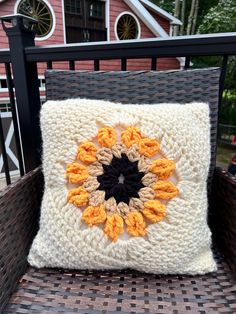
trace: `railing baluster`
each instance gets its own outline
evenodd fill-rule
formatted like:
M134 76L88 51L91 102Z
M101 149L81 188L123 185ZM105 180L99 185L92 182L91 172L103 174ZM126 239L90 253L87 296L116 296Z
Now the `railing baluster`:
M185 58L185 62L184 69L188 69L190 66L191 58L192 57L188 56Z
M127 59L126 58L122 58L121 61L121 71L127 71Z
M151 69L152 71L156 71L157 69L157 58L155 57L154 56L151 60Z
M17 115L16 110L15 100L14 96L13 83L11 72L11 70L10 63L5 63L5 67L7 82L9 96L11 107L12 115L14 130L14 138L15 136L17 154L19 165L20 175L23 176L24 174L24 168L22 154L21 144L19 130Z
M11 184L11 180L10 176L8 160L5 144L5 139L3 130L1 114L0 116L0 141L1 149L3 160L4 169L6 181L7 185Z
M49 70L53 69L52 61L47 61L47 69Z
M99 71L100 69L100 61L101 60L97 59L95 60L94 61L94 71Z
M75 61L74 60L70 60L69 63L69 69L73 71L75 70Z

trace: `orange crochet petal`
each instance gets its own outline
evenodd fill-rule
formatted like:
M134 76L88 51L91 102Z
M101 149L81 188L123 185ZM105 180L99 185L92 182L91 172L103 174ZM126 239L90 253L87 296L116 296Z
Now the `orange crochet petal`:
M159 198L166 200L172 199L173 198L177 196L179 192L178 188L171 182L165 181L157 181L153 186L153 188L156 193L156 197Z
M164 180L170 177L173 173L176 167L174 162L170 160L166 159L158 159L154 160L150 168L150 171L154 173L158 176L158 179Z
M154 223L161 221L166 215L166 208L164 204L157 200L151 200L144 203L144 208L143 213L147 219Z
M88 206L84 211L81 218L84 222L90 226L103 223L106 219L106 213L103 205L98 205L100 206Z
M78 207L82 206L86 206L88 203L88 197L89 195L85 188L81 187L79 187L74 189L73 189L68 192L68 201L74 205Z
M143 236L146 234L146 230L145 229L146 225L142 215L141 213L136 211L133 211L129 213L127 218L125 220L126 225L127 225L126 229L129 234L133 236Z
M140 154L141 154L147 157L152 157L160 151L160 146L158 142L154 139L148 138L145 138L141 139L138 145L139 146L139 150Z
M89 176L87 169L87 167L81 164L77 163L72 163L67 165L66 173L66 177L68 178L69 183L78 184L83 183Z
M118 240L118 236L124 232L124 223L122 217L121 218L118 214L114 214L112 215L108 215L107 218L104 228L104 232L111 240L115 242Z
M80 145L78 149L77 159L85 163L90 164L96 161L97 160L96 157L97 148L95 144L91 142L88 141L81 144Z
M121 138L123 142L128 148L132 145L134 144L138 144L142 137L141 132L138 128L131 126L129 126L126 130L122 131L121 136Z
M111 148L114 144L116 140L116 131L111 127L106 127L99 129L98 134L98 142L101 146Z

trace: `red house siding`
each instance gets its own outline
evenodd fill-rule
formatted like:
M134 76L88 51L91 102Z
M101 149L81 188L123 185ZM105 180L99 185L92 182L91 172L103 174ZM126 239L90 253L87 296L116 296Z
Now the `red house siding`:
M47 40L35 41L36 45L45 45L60 44L64 44L64 36L63 23L62 8L61 1L55 0L51 0L47 2L50 4L53 9L55 17L55 28L53 34ZM10 0L9 0L0 5L0 14L1 16L14 14L14 9L16 1ZM0 48L8 48L8 41L5 33L1 27L0 29ZM39 73L42 76L44 72L46 67L43 63L38 65ZM5 73L4 69L2 65L0 65L0 75L4 75ZM65 68L65 64L63 64L63 68Z
M119 15L120 14L125 11L128 11L132 13L132 11L126 3L122 1L112 0L110 0L110 40L117 40L115 34L115 28L114 30L116 20ZM140 24L141 30L141 38L152 38L156 36L146 27L146 26L143 22L138 19Z
M54 32L53 33L47 40L40 41L36 41L37 46L38 45L43 45L60 44L64 44L63 22L61 0L51 0L47 2L50 4L53 9L55 16L56 23ZM9 0L1 4L0 5L0 14L1 16L14 14L14 9L16 1L10 0ZM5 33L1 27L0 32L0 48L4 48L8 47L8 44L7 39Z
M64 44L64 38L62 0L48 0L53 9L55 16L55 29L52 35L47 40L41 41L36 41L36 45L41 45ZM125 11L133 11L121 0L110 0L110 23L109 27L110 31L110 40L116 40L114 29L116 19L119 14ZM128 70L146 70L150 69L151 61L148 59L141 59L137 60L128 60L127 67ZM168 59L158 59L158 70L174 69L179 68L179 61L173 58ZM102 70L121 70L120 60L112 60L110 61L101 61L100 68ZM0 15L9 15L14 13L14 8L16 1L9 0L0 5ZM139 22L141 27L141 38L154 38L156 37L139 18ZM155 13L150 11L152 15L169 34L169 22ZM76 62L76 69L85 70L93 70L93 62L84 61L86 62ZM4 31L0 28L0 48L8 48L8 42ZM68 63L62 62L53 63L53 68L62 69L68 69ZM46 65L44 64L38 64L39 75L43 75ZM0 66L0 75L4 75L5 73L3 66Z
M133 12L126 3L122 1L110 0L110 40L116 40L115 31L115 23L117 18L122 12L126 11ZM145 70L150 69L151 65L151 61L148 59L140 59L138 60L128 60L127 65L127 70ZM179 61L174 58L169 59L164 59L158 60L157 65L158 70L174 69L180 68ZM154 38L156 37L138 17L141 29L141 34L140 39L150 38ZM169 35L170 25L168 21L154 13L149 11L152 15L164 29ZM120 62L115 62L117 63L111 62L110 63L106 62L106 66L102 65L104 70L114 70L115 65L116 70L120 70Z
M148 10L150 13L158 22L167 33L168 35L170 30L170 25L169 21L168 21L161 16L160 16L156 13L152 11Z

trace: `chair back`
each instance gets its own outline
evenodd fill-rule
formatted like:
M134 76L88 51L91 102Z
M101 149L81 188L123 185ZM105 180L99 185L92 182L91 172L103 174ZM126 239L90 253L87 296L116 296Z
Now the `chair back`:
M47 100L60 100L79 97L82 98L106 100L122 103L141 104L176 103L205 102L209 103L211 123L211 161L208 180L208 191L210 191L213 173L215 167L216 157L217 128L218 120L218 106L219 80L220 72L218 68L209 68L207 69L201 69L159 72L155 71L136 71L132 72L128 71L114 72L92 71L66 71L54 70L46 71L46 96Z

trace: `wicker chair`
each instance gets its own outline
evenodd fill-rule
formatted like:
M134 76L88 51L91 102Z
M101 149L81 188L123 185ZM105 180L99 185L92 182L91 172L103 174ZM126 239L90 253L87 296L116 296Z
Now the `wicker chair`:
M36 232L43 187L43 178L40 168L36 169L14 183L1 192L0 201L0 309L1 313L127 313L236 313L236 281L234 276L236 271L236 180L220 169L215 169L216 139L218 108L219 69L207 69L171 72L90 72L50 71L46 73L47 84L47 99L63 99L75 97L81 97L101 99L107 99L124 103L146 103L208 101L211 109L211 138L212 156L208 184L210 209L209 210L209 222L212 229L215 242L214 248L215 256L218 266L217 272L201 276L161 276L141 273L132 270L112 271L73 271L57 269L36 269L28 266L26 258L33 238Z

